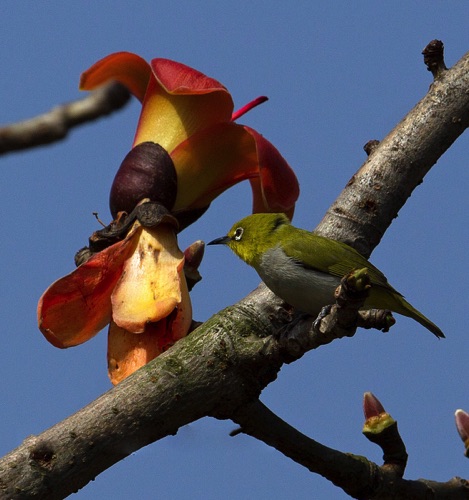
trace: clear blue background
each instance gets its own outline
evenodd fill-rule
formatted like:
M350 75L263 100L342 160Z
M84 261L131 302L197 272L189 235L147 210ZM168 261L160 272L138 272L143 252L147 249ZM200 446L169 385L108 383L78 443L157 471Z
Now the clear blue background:
M0 121L5 124L43 113L55 105L80 97L77 87L80 73L101 57L118 50L134 51L147 59L163 57L179 60L221 81L232 93L238 108L262 93L271 99L240 120L260 131L276 145L298 174L302 190L295 217L296 225L312 229L365 158L362 147L369 139L381 139L424 96L432 80L422 61L421 50L435 37L445 42L447 64L451 66L469 49L468 2L280 1L204 1L192 2L56 1L32 2L3 1L0 22L1 36ZM446 480L455 475L468 477L468 463L454 425L453 411L461 407L469 410L467 309L469 305L467 286L468 140L467 133L450 149L408 201L374 253L371 260L386 273L391 283L444 330L448 338L440 342L416 323L401 317L390 334L362 331L352 339L335 342L282 369L277 381L264 390L262 400L288 422L322 443L381 462L381 451L362 436L362 393L372 390L398 422L410 456L406 477ZM110 388L106 372L106 333L102 333L84 345L63 351L50 346L36 329L36 302L49 283L74 269L73 256L97 227L92 211L109 221L108 193L115 171L131 145L140 107L135 100L124 111L73 131L66 140L51 146L1 157L1 283L2 359L0 365L0 453L6 453L31 434L38 433L73 413ZM80 499L110 498L225 499L340 499L346 496L325 479L312 474L264 444L246 436L228 437L233 424L206 418L181 429L178 434L141 450L99 476L74 497ZM204 320L223 307L240 299L258 284L257 274L223 248L209 248L201 269L205 279L192 292L195 319ZM251 210L250 186L243 183L217 199L207 214L180 236L182 249L198 238L208 241L225 233L228 227Z

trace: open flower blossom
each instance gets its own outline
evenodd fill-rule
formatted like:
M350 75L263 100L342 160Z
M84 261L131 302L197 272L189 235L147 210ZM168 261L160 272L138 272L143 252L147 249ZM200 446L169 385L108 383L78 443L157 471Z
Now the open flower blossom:
M292 170L274 146L251 128L237 124L233 121L266 98L259 98L233 114L232 97L220 83L185 65L165 59L155 59L149 64L135 54L120 52L102 59L81 75L80 89L91 90L112 80L120 81L142 102L142 109L132 149L121 164L111 188L110 207L114 221L106 230L126 220L133 211L147 204L160 204L170 212L156 223L145 224L138 218L129 225L127 233L92 252L90 257L73 272L55 282L45 292L38 303L38 322L43 335L56 347L65 348L85 342L109 324L108 351L108 370L112 383L116 384L158 355L188 333L191 323L191 304L183 269L185 256L178 248L176 234L202 214L214 198L231 186L243 180L249 180L253 191L253 212L284 212L291 217L299 192L298 183Z
M143 227L139 221L135 221L124 239L93 255L73 272L52 284L41 297L38 307L39 326L45 337L56 347L66 348L88 341L109 323L108 346L108 370L111 381L116 384L171 346L175 341L187 334L191 323L191 304L183 269L184 255L178 248L175 236L175 221L172 217L153 227Z
M253 191L253 212L284 212L292 217L295 202L299 194L298 182L294 173L276 148L256 131L246 126L233 122L266 98L257 99L235 112L232 97L224 86L196 70L174 61L158 58L148 63L137 55L126 52L119 52L110 55L99 61L81 75L80 89L91 90L112 80L121 82L141 101L142 107L133 146L149 141L159 144L167 151L173 161L177 176L177 192L174 205L167 208L176 214L181 211L202 211L207 208L211 201L229 187L243 180L249 180ZM122 206L116 208L116 198L122 198L123 185L114 185L111 191L111 212L115 217L118 210L129 209ZM151 193L146 193L146 197L152 199ZM115 184L120 176L118 171Z

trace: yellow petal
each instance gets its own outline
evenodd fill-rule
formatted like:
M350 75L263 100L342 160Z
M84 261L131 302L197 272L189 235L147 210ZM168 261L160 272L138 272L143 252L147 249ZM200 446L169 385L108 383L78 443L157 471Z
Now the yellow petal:
M143 142L151 141L159 144L170 153L177 145L195 133L216 123L229 122L233 108L233 102L230 94L220 85L206 88L202 90L194 83L186 88L168 91L158 79L162 79L161 60L152 61L153 76L150 80L145 96L134 142L134 146ZM186 73L190 76L195 71L180 64L182 74Z
M178 187L176 201L173 208L174 211L204 207L208 206L213 199L237 182L259 176L259 168L255 141L243 126L230 122L215 125L192 136L177 147L171 154L178 175Z
M175 310L167 317L156 323L147 324L143 333L137 334L131 333L111 322L108 337L108 372L111 382L115 385L152 360L170 347L178 340L187 334L191 325L192 317L191 301L182 269L180 272L182 301Z
M165 224L152 228L142 228L134 253L126 262L120 279L111 296L113 321L120 327L132 333L142 333L147 323L156 322L168 316L181 302L181 281L178 273L182 268L184 260L183 253L179 250L173 228Z

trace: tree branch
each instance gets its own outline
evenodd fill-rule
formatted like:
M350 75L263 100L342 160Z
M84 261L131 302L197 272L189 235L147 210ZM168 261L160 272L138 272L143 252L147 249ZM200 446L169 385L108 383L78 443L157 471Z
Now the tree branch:
M304 435L285 422L257 400L236 411L232 419L241 426L241 430L273 447L291 459L307 468L312 472L320 474L342 489L353 498L379 499L394 498L438 498L467 499L469 492L469 488L466 481L456 478L444 483L425 480L411 481L402 479L391 468L381 467L361 456L341 452L325 446Z
M258 397L262 389L275 378L282 363L280 348L271 336L282 324L270 319L278 315L277 307L263 301L263 294L271 294L262 286L256 297L248 296L237 305L226 309L208 321L165 353L80 411L37 436L29 437L17 448L0 460L0 491L8 498L39 498L56 499L63 498L84 486L98 474L136 450L166 436L175 434L180 427L208 415L218 418L230 418L236 408Z
M122 108L130 98L130 93L124 86L118 83L111 83L91 93L84 98L54 108L48 112L31 119L0 128L0 155L10 152L27 149L52 143L65 138L71 129L77 126L107 115Z
M26 439L24 443L0 460L0 491L8 498L61 498L84 486L99 473L139 448L176 432L181 426L207 415L223 418L240 418L242 409L257 399L262 389L274 380L282 364L301 354L302 344L281 343L291 318L279 299L261 285L257 290L237 304L222 311L158 358L82 410L37 436ZM445 71L431 87L428 94L376 148L331 207L317 229L320 234L350 243L366 255L377 245L389 224L428 170L469 124L469 53L451 69ZM400 497L409 497L415 482L398 482ZM383 479L382 486L388 488L388 483ZM435 491L438 483L430 483Z
M469 52L453 67L441 74L432 84L427 94L407 115L379 144L373 148L369 157L354 176L349 181L345 188L329 209L315 231L321 235L346 242L368 257L380 241L385 232L414 189L420 184L428 171L469 125Z

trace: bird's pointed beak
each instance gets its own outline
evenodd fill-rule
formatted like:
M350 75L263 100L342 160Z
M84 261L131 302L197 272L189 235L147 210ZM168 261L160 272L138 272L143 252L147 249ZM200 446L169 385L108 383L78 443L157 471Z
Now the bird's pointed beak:
M231 238L227 236L222 236L224 237L220 237L213 240L206 244L208 245L227 244L231 239Z

